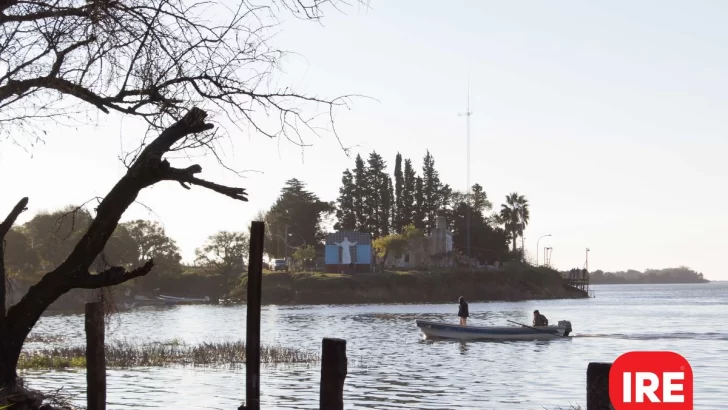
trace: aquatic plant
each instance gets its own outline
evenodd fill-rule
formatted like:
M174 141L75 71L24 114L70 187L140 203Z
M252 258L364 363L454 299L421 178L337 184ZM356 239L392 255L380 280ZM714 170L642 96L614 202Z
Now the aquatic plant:
M244 364L246 359L246 350L245 343L241 341L205 343L191 345L175 340L167 342L158 342L140 345L127 342L117 342L106 345L105 352L107 366L120 368L154 366L179 365L208 366L234 366ZM85 367L85 347L65 347L61 348L51 348L22 353L18 365L22 369L60 369ZM320 359L318 353L275 345L261 347L261 364L295 364L316 363Z

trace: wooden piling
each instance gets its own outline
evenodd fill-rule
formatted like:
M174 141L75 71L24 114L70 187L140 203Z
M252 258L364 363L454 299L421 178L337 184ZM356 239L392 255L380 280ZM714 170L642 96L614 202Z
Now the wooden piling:
M87 410L105 410L106 406L106 382L105 345L104 317L103 305L99 302L90 302L85 304L86 359L87 381Z
M612 406L609 394L609 374L612 363L589 363L587 370L587 401L586 410L615 410Z
M324 338L322 344L321 380L320 385L320 410L343 410L343 392L344 384L347 373L346 340L330 338Z
M250 246L247 283L247 318L246 341L246 404L238 409L245 410L260 410L260 335L262 279L265 226L264 222L256 221L251 225Z

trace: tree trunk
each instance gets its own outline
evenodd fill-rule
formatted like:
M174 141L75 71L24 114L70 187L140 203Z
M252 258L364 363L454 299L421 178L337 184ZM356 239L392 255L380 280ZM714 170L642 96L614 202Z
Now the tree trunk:
M389 249L385 250L385 254L384 254L380 270L381 270L381 273L383 273L385 268L386 261L389 253Z
M72 289L96 289L120 284L132 279L143 276L150 272L154 264L152 260L129 272L119 266L92 275L90 269L97 256L102 252L124 212L135 200L142 189L165 180L178 182L189 190L188 184L198 185L238 200L247 201L245 190L241 188L228 187L194 177L202 168L197 164L184 169L173 168L162 157L178 141L188 135L210 130L213 126L204 122L207 114L202 110L193 107L181 120L166 129L145 148L126 173L115 185L96 209L97 214L87 231L64 262L52 271L44 275L38 283L31 287L17 304L5 310L5 270L0 261L0 279L2 283L0 295L0 364L0 388L7 387L13 392L16 385L16 368L25 339L44 311L61 296ZM17 217L25 208L29 199L23 198L0 226L0 242L4 237Z
M24 196L16 205L0 225L0 389L4 386L14 387L16 379L16 373L15 369L19 355L12 361L12 346L9 331L9 325L6 312L7 296L6 282L7 278L4 264L5 248L4 238L11 228L20 214L25 211L28 203L28 198Z

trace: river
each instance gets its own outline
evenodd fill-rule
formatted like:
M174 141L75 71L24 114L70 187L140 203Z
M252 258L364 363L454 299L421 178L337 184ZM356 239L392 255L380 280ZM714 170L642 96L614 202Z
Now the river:
M568 340L517 342L423 342L413 320L420 319L457 321L457 295L453 295L453 304L438 305L269 306L262 309L262 343L319 350L323 336L345 338L350 362L344 395L346 408L413 409L551 409L578 404L585 408L586 368L590 361L613 361L622 353L634 350L671 350L682 354L692 364L695 380L695 409L725 409L728 403L728 283L680 285L594 285L595 299L470 303L470 324L505 325L507 320L530 324L532 310L539 309L553 323L564 319L572 321L575 338ZM245 370L179 367L108 370L108 409L157 408L196 409L235 409L242 403L245 392ZM106 340L165 341L176 339L190 343L245 339L245 306L181 306L122 312L111 321ZM262 366L261 395L263 409L318 409L319 368L315 365ZM60 389L76 398L77 403L85 406L85 371L24 372L32 388ZM83 316L79 315L43 316L33 333L65 337L61 344L82 345L84 338Z

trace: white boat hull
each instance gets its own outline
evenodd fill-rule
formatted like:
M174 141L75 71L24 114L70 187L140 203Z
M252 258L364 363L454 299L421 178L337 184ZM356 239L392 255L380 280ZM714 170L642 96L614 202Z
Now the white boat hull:
M536 327L514 326L490 326L486 327L470 326L462 326L455 324L417 320L416 323L426 339L447 339L470 340L545 340L569 338L568 334L571 330L570 322L562 321L559 326L542 326Z

